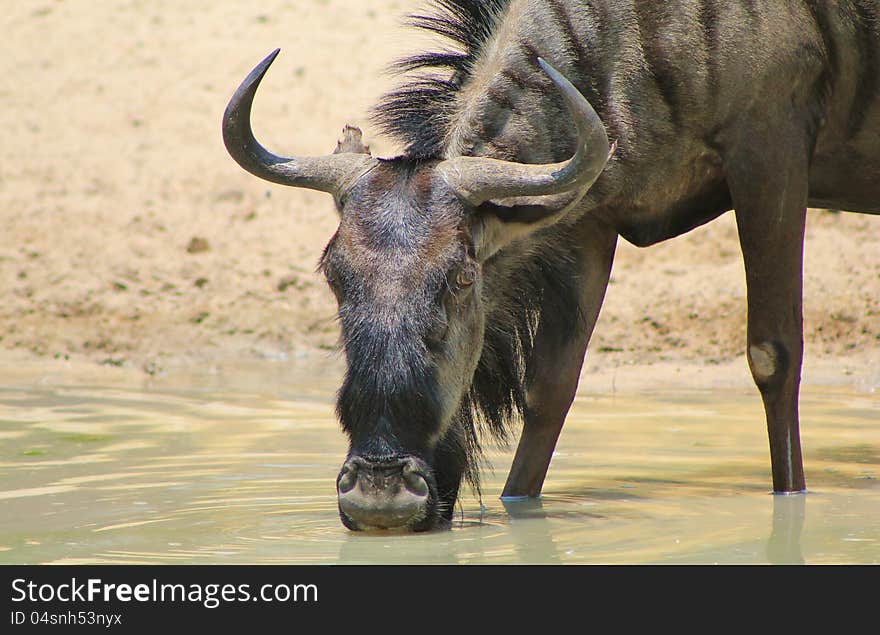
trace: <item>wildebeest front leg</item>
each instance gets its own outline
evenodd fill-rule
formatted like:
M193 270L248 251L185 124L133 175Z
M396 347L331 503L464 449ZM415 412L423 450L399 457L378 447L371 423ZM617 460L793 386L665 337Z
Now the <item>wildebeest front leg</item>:
M803 350L802 289L803 245L808 188L807 181L807 154L802 145L784 138L762 146L759 157L752 153L731 164L729 179L745 267L748 305L747 358L752 375L762 396L768 427L774 491L780 493L802 492L805 487L799 432L798 399Z
M537 331L527 373L527 398L522 435L501 497L534 497L540 494L553 452L567 414L575 395L586 349L599 313L610 276L617 236L616 232L602 223L587 217L579 223L578 230L583 237L581 258L571 275L577 280L579 296L577 305L565 308L578 314L573 331L570 327L567 334L565 324L571 320L558 306L543 313Z

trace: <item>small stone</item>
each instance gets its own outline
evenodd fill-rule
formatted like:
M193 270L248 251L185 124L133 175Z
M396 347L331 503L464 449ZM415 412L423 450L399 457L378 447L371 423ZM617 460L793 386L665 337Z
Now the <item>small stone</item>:
M190 241L186 249L188 253L192 254L205 252L210 250L210 246L207 239L199 237L193 237Z
M295 274L291 274L281 278L277 285L277 290L282 293L292 286L296 288L300 281L299 277Z

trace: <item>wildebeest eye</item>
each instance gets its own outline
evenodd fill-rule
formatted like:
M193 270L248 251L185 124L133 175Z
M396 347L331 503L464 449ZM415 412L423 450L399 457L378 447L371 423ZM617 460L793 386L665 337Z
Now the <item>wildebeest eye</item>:
M456 277L456 283L459 288L467 288L474 284L476 277L476 272L475 268L466 265L459 270Z

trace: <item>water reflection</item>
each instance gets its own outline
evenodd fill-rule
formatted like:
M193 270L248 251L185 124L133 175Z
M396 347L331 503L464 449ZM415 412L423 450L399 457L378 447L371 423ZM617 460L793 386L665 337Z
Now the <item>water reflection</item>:
M544 501L540 498L526 499L501 499L502 504L509 518L510 536L515 547L515 552L522 562L557 564L563 562L559 549L549 529L549 525L546 521L549 516L548 511L544 507Z
M772 530L767 546L767 560L773 564L804 564L801 546L801 537L804 525L807 498L808 494L795 494L773 496L773 515Z
M429 563L875 563L880 561L880 406L872 395L806 390L802 409L809 495L770 496L768 457L760 404L750 391L719 391L656 395L579 396L555 454L542 499L499 500L511 452L489 451L494 470L485 474L482 499L466 493L459 506L452 530L419 535L353 534L343 529L337 518L334 481L346 444L333 419L332 389L337 378L287 372L284 382L235 381L235 373L138 386L68 385L6 377L0 396L0 563Z

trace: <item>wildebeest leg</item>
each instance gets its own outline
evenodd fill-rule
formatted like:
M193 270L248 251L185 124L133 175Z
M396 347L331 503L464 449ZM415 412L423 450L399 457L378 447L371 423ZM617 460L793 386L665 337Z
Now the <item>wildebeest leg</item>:
M778 493L802 492L805 487L799 432L798 400L803 351L802 288L803 245L807 199L807 152L783 135L730 162L728 175L745 267L748 305L747 358L752 375L762 396L767 420L771 457L773 488Z
M600 221L587 217L577 225L583 247L580 260L573 269L572 276L576 279L579 292L578 304L569 308L579 313L574 328L565 333L565 323L571 319L557 307L542 314L527 372L527 398L522 435L501 497L539 496L551 458L568 411L574 398L586 349L599 313L610 275L617 238L616 232Z

